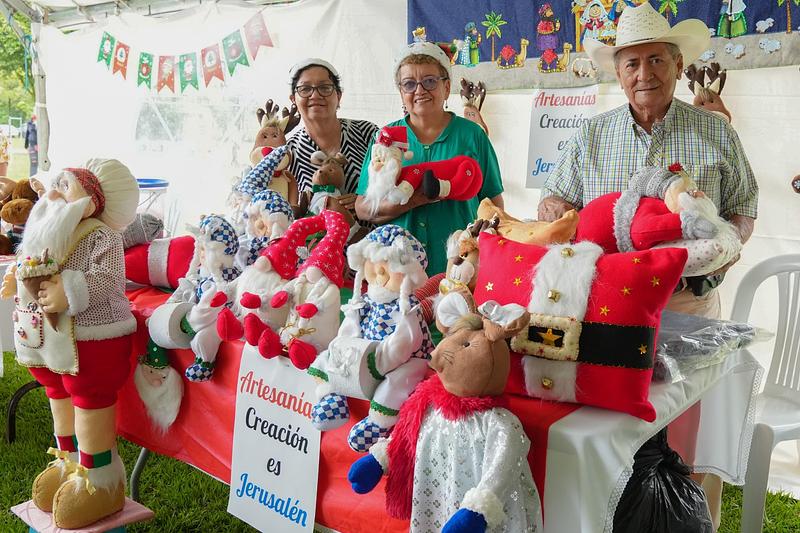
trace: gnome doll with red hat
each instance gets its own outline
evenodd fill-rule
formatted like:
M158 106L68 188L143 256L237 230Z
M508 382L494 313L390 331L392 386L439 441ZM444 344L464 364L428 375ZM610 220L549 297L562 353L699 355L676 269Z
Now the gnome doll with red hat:
M423 318L419 303L413 293L427 281L425 270L427 259L423 246L410 232L396 225L385 225L375 229L359 242L350 246L347 252L349 266L356 272L355 287L360 288L364 279L369 286L365 295L354 289L353 299L343 309L345 318L336 337L310 368L309 373L320 381L317 393L319 399L312 409L312 422L319 430L329 430L341 426L349 419L349 410L345 395L370 400L370 414L352 427L348 440L352 449L362 452L368 450L379 438L387 436L396 422L399 409L426 374L433 345L427 324Z
M137 327L126 296L121 231L134 220L139 197L138 184L128 168L117 160L91 159L81 167L64 169L32 209L25 230L17 263L5 275L0 293L5 299L14 295L15 307L13 318L16 357L44 387L50 402L57 446L47 451L57 458L34 480L32 502L42 511L51 512L56 527L70 529L82 528L122 509L125 498L126 474L116 446L116 411L117 393L129 377L132 337Z
M742 245L733 226L719 216L716 206L703 194L678 162L666 169L659 167L644 167L631 174L627 190L603 195L589 202L580 212L575 241L590 241L600 245L605 253L628 252L666 246L687 248L689 255L684 275L707 274L725 264L739 253Z
M481 168L475 159L464 155L441 161L421 163L403 167L402 162L413 157L407 139L407 128L403 126L385 126L376 135L376 139L372 147L370 163L368 169L368 186L364 196L372 213L377 213L380 203L385 200L393 204L406 205L416 189L421 186L426 196L431 199L468 200L476 196L482 187L483 179Z
M343 284L344 250L349 234L349 226L341 213L326 210L314 217L303 218L294 223L285 237L273 246L269 246L264 252L278 271L288 271L296 265L297 249L303 246L308 235L324 229L326 234L312 250L309 256L296 271L295 276L272 298L270 305L274 308L288 308L288 315L284 326L277 332L266 325L260 337L258 346L260 355L269 358L286 353L296 368L305 370L313 363L319 353L324 350L335 336L339 326L340 290ZM292 232L296 225L301 230Z

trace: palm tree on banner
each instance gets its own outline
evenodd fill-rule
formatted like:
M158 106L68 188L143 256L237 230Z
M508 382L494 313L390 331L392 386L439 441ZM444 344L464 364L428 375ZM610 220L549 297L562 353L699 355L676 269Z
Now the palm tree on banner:
M507 24L507 21L503 20L501 14L492 11L485 15L486 19L480 23L487 28L486 33L486 39L491 38L491 61L495 62L495 37L502 38L500 26ZM794 0L799 2L800 0Z
M791 13L790 0L777 0L778 6L782 6L785 4L786 9L787 21L787 28L786 33L788 34L792 33L792 24ZM800 0L792 0L795 5L800 5Z
M664 15L668 22L670 21L670 16L672 15L677 16L678 12L677 4L685 0L660 0L660 4L658 12ZM796 2L800 0L794 0Z

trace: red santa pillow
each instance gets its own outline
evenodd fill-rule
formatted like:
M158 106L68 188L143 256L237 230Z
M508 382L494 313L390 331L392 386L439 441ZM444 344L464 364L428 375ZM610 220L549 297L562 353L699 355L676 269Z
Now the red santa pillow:
M475 292L476 304L493 299L501 304L515 303L526 306L531 315L530 327L512 339L511 349L522 357L513 367L510 382L523 383L524 394L539 398L591 405L627 413L651 422L657 414L648 399L657 331L661 313L679 280L687 257L686 249L671 248L604 255L600 246L590 242L542 247L510 241L500 236L483 233L480 238L480 266Z

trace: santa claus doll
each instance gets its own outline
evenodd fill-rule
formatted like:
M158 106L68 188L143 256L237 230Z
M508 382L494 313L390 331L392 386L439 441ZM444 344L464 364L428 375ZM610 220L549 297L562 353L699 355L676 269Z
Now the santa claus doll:
M266 190L255 194L243 212L244 227L244 234L239 237L239 249L237 253L235 262L238 267L242 269L254 263L263 249L271 242L282 237L294 219L293 211L289 203L279 194L272 190Z
M637 171L630 177L628 189L622 192L609 193L592 200L581 210L575 237L576 241L590 241L600 245L605 253L626 252L649 249L661 243L682 239L712 239L726 223L718 216L716 207L696 186L678 163L666 169L658 167L645 167Z
M369 176L368 187L364 195L367 204L373 214L377 212L381 201L386 200L392 203L403 205L409 201L415 190L421 186L426 196L431 199L468 200L476 196L482 187L483 177L479 164L473 158L466 156L457 156L447 160L415 164L403 167L402 162L414 156L408 149L407 130L404 126L386 126L379 131L371 152L371 160L368 168Z
M14 297L14 339L17 358L44 387L50 402L57 448L48 451L57 457L33 482L33 503L43 511L52 512L55 525L62 528L81 528L122 509L124 502L126 475L116 447L115 408L118 391L128 377L132 334L137 328L126 296L121 232L134 218L139 198L138 183L125 165L116 160L92 159L81 167L64 169L31 212L16 265L3 277L2 297Z
M355 451L365 451L381 437L386 437L396 422L399 409L425 375L433 345L428 328L413 292L427 281L425 270L427 259L424 249L417 239L406 230L394 225L384 225L370 232L364 239L349 247L347 253L349 266L357 272L354 287L360 288L364 279L368 283L367 293L363 295L356 288L352 301L343 308L344 319L336 337L310 368L309 373L321 382L317 392L320 399L312 410L312 422L319 430L328 430L342 425L350 417L345 395L371 400L369 414L352 428L348 442Z

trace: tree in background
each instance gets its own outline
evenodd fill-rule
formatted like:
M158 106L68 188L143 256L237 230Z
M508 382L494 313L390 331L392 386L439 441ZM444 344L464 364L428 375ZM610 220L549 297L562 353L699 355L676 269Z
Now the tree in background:
M26 58L24 48L5 18L0 17L0 96L0 124L8 123L8 115L28 118L32 112L34 101L34 93L33 82L30 72L30 59ZM26 33L30 33L30 22L18 15L14 19ZM28 66L28 82L26 87L25 80L25 67L26 61Z
M658 12L664 15L668 22L670 22L670 16L678 16L678 8L677 4L685 0L660 0L660 4ZM799 2L800 0L794 0Z
M792 22L791 11L790 0L777 0L778 6L782 6L785 4L787 20L787 28L786 33L788 34L792 33ZM791 0L796 5L800 5L800 0Z
M486 28L486 39L491 38L491 60L493 64L495 61L495 36L500 39L501 35L501 31L500 26L507 24L507 21L502 20L502 15L492 11L485 15L486 19L480 23Z

